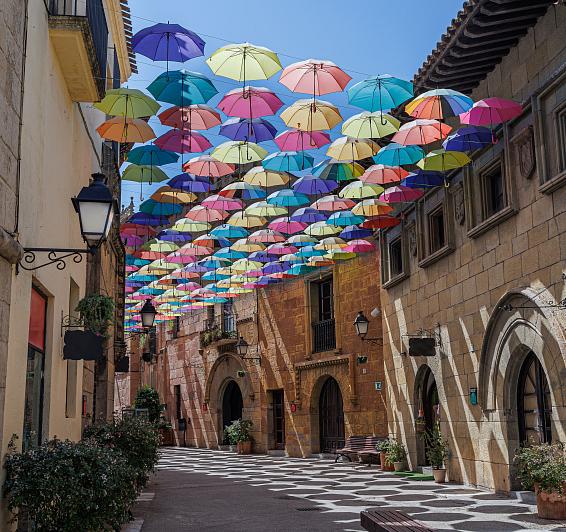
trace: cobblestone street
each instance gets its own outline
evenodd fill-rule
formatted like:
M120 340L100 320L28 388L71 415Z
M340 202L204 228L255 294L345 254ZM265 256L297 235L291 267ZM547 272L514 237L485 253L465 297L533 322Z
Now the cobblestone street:
M516 498L509 498L455 484L438 485L430 481L419 481L379 472L377 467L311 459L296 459L261 455L241 456L226 452L201 449L165 448L162 453L157 474L139 501L134 513L137 520L124 528L124 532L168 532L185 530L206 531L218 530L233 531L360 531L359 512L367 508L378 507L403 511L435 530L488 531L546 530L566 531L566 523L540 520L535 515L536 507Z

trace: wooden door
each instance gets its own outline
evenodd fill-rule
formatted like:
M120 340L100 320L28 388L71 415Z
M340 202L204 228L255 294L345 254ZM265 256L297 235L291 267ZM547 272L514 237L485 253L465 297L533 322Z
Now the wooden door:
M285 449L285 424L284 401L284 390L273 390L272 393L273 436L274 445L275 449L281 450Z
M320 452L325 453L331 453L344 446L344 418L342 397L338 383L335 379L329 378L324 384L322 388L319 403L320 443Z

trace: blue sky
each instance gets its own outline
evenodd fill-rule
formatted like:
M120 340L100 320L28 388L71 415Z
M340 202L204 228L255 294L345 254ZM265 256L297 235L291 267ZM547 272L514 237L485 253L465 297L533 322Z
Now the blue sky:
M352 84L370 75L387 73L405 79L411 79L462 6L462 0L399 0L395 1L375 0L288 0L284 1L262 0L211 0L197 2L193 0L129 0L134 32L157 22L177 23L199 34L206 41L205 57L191 60L183 64L170 64L170 70L182 68L203 73L211 77L220 93L208 103L214 107L224 93L240 85L234 81L212 75L204 60L219 47L230 42L250 42L267 47L278 53L283 66L308 58L326 59L334 62L352 76ZM165 70L165 64L137 55L139 74L132 76L126 86L143 89L158 75ZM269 87L288 105L297 99L309 96L293 93L277 82L279 74L269 80L252 82L253 85ZM322 97L338 106L345 119L361 110L349 105L345 93ZM123 182L122 203L127 204L131 195L139 203L140 184ZM214 146L229 139L218 135L218 127L204 133ZM172 177L180 172L180 160L178 164L164 167L165 172ZM149 121L158 135L166 131L155 117ZM267 117L280 133L286 127L279 118ZM144 198L160 185L144 186ZM270 152L278 149L273 141L263 144ZM330 133L333 139L340 136L340 126ZM324 149L315 154L318 163L324 156ZM192 154L185 154L184 160L191 158Z

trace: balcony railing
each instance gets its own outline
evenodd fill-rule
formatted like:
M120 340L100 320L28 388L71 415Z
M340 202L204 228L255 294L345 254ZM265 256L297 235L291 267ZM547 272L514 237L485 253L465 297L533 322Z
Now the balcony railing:
M222 326L222 330L225 332L235 332L236 330L236 320L234 314L224 314L223 317Z
M313 353L328 351L336 348L335 324L335 319L328 319L330 320L325 320L312 324L313 336Z

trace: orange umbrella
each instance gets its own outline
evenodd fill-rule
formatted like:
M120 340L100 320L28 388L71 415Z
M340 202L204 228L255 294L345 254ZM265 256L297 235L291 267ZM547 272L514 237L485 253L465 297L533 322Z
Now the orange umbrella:
M380 164L376 164L367 168L364 173L364 174L358 178L365 183L384 185L384 184L395 183L399 182L410 174L409 172L400 167L393 167Z
M143 143L155 138L156 135L151 127L142 119L137 119L121 117L114 117L103 122L96 130L102 138L122 143L135 143L133 142Z
M422 119L418 119L407 123L400 127L399 131L392 137L392 141L405 146L410 145L426 145L439 140L446 138L452 129L451 127L436 120Z

